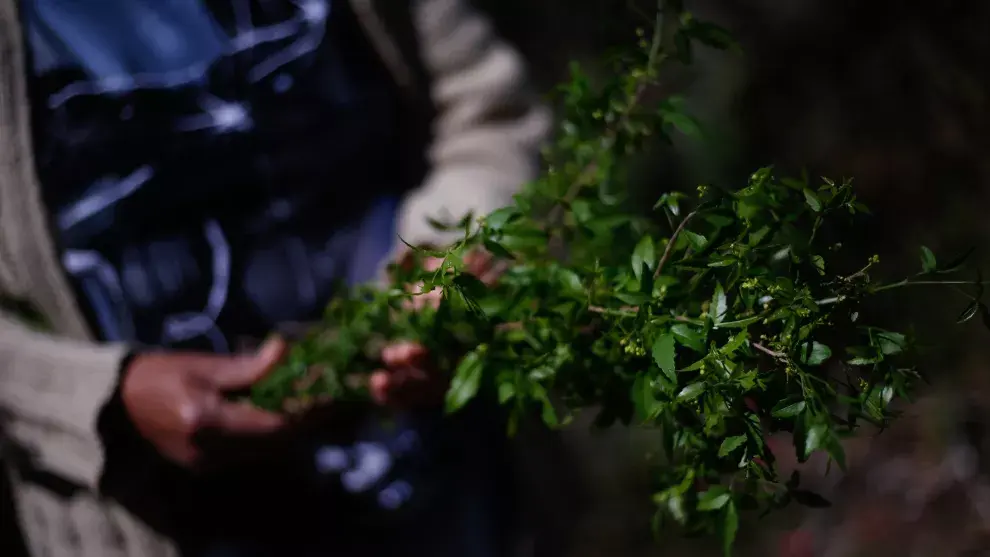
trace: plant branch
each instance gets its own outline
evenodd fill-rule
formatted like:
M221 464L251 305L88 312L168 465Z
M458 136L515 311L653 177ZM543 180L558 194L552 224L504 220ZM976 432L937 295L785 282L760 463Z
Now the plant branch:
M697 213L697 211L693 211L686 215L679 224L672 234L658 263L657 268L654 273L654 278L658 278L661 274L672 253L676 241L683 230L688 223Z
M878 287L869 290L873 293L885 291L907 286L924 285L985 285L990 284L990 281L960 281L956 280L952 281L940 281L924 280L918 281L907 279Z
M673 44L673 37L665 37L672 34L670 26L663 26L664 20L663 0L658 0L658 9L651 46L647 61L647 70L637 84L633 92L621 113L616 124L605 131L603 139L604 150L608 151L613 146L620 131L627 127L632 116L649 87L653 82L656 71L666 59L664 40L669 44ZM599 169L599 161L592 161L585 166L559 202L551 210L547 218L548 223L551 230L559 224L564 215L565 206L574 201L580 193L582 189L590 184ZM673 30L676 34L676 26Z
M786 355L780 352L774 351L757 342L754 342L750 344L756 349L772 357L779 359L786 359Z

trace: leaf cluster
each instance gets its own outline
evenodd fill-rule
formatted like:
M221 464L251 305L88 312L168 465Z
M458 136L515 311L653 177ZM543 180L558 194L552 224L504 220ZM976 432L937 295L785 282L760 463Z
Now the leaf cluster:
M891 288L932 283L970 284L941 278L958 270L956 263L940 267L929 250L923 248L921 274L895 283L879 283L872 276L878 257L846 270L839 256L843 226L866 212L849 182L781 178L770 168L759 169L740 188L699 187L697 193L668 192L647 212L626 205L624 161L650 138L700 130L676 96L649 108L641 103L664 63L688 61L692 43L730 47L725 31L696 21L676 3L662 4L652 36L641 32L638 45L616 57L617 78L596 89L578 67L562 90L563 118L558 139L545 153L547 171L518 195L514 205L477 218L469 216L451 226L463 231L462 239L443 251L415 248L416 259L442 257L443 265L430 272L420 264L394 268L391 288L359 288L342 294L329 305L324 321L294 347L286 364L253 392L254 403L270 409L321 397L361 396L361 382L350 379L378 368L377 355L386 339L408 339L423 343L436 355L438 367L452 376L446 409L457 411L486 389L511 411L510 431L522 416L536 411L550 427L565 424L576 411L595 411L599 428L617 424L653 428L661 432L654 498L660 518L674 520L690 532L719 534L730 552L743 510L771 511L793 501L816 506L824 500L801 489L799 477L779 478L766 438L775 432L792 432L801 461L820 450L844 467L842 440L863 424L887 425L895 399L909 396L920 375L912 366L912 338L861 322L859 308L873 296ZM467 271L465 256L480 249L509 264L507 273L491 288ZM411 298L439 288L443 290L438 309L407 310ZM977 290L960 320L987 313Z

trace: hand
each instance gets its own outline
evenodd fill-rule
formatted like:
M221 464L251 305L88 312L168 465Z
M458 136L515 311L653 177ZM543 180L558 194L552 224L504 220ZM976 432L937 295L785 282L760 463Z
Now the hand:
M255 355L232 356L192 353L151 353L137 356L125 370L121 388L121 397L126 411L139 433L145 438L164 456L182 465L191 466L199 463L200 454L193 437L206 428L219 433L246 436L274 433L285 425L281 417L245 404L228 402L223 393L249 387L264 377L283 357L286 347L281 339L267 341Z
M384 368L371 374L368 385L373 400L380 405L401 409L434 405L442 401L448 386L448 379L433 367L427 349L420 344L409 342L399 342L387 346L382 353Z
M433 368L428 352L421 344L402 342L387 346L382 354L384 369L374 372L369 379L369 387L373 400L382 405L401 408L436 405L441 402L449 384L449 379ZM488 286L494 284L507 268L505 262L495 260L487 251L477 250L464 257L467 270ZM418 294L411 299L407 309L418 310L427 307L438 308L443 290L437 288L425 294ZM443 258L431 257L423 262L424 268L429 271L436 271L443 262ZM403 265L409 261L409 253L399 259Z
M506 262L497 260L488 252L480 249L466 255L464 260L467 271L475 276L485 284L489 286L495 284L507 268ZM412 309L420 309L424 307L438 307L442 296L442 291L439 287L429 292L415 295L409 304ZM429 257L423 263L424 270L435 271L443 264L443 258ZM422 288L416 288L416 292L420 292Z

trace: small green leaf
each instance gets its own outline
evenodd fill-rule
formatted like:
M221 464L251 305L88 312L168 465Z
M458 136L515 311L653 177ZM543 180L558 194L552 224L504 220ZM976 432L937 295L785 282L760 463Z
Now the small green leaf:
M816 269L820 275L825 275L825 263L824 259L819 255L813 255L811 260Z
M557 274L561 284L564 288L572 292L579 293L585 291L580 277L575 272L569 269L558 269Z
M697 507L698 511L712 511L721 509L731 501L731 495L725 487L721 486L714 486L699 496Z
M685 323L677 323L670 329L676 340L683 345L697 352L705 352L705 335L699 332Z
M745 443L748 437L744 435L739 435L726 438L721 444L718 453L719 457L726 457Z
M936 259L932 251L927 246L922 246L920 249L921 253L920 254L922 269L923 273L930 273L934 272L938 269Z
M647 235L641 238L634 251L631 258L631 265L636 279L640 281L643 271L644 264L650 270L654 269L657 262L654 242L651 236Z
M979 311L980 307L980 303L976 301L972 301L962 312L957 319L957 323L961 324L967 322L976 316Z
M498 397L500 404L504 404L515 397L516 387L512 381L504 381L498 385Z
M907 339L903 334L886 331L878 332L876 336L881 352L885 355L894 355L903 352L907 347Z
M722 518L720 531L723 544L723 554L727 557L731 557L739 526L739 518L735 503L731 501L725 508Z
M805 410L806 406L806 401L800 401L792 403L787 403L785 401L781 403L771 411L772 416L776 418L792 418L797 416Z
M505 207L491 212L485 219L485 224L491 231L500 231L508 224L516 220L521 216L518 209L515 207Z
M745 344L749 337L749 330L741 330L723 346L719 350L720 355L731 355L742 346Z
M675 366L675 340L673 336L669 334L663 334L656 339L652 348L652 355L654 360L666 376L669 379L676 384L677 377Z
M805 435L804 448L803 453L805 458L809 457L816 451L823 448L828 435L828 430L826 426L822 424L816 424L809 428Z
M705 384L702 382L695 382L683 388L677 396L678 400L685 401L691 401L699 397L705 391Z
M807 343L803 344L800 349L802 363L812 366L820 365L826 361L831 357L832 353L829 347L818 342L811 342L810 351Z
M632 388L632 398L636 414L640 421L646 421L654 418L654 414L659 407L659 403L656 399L652 382L650 378L645 374L640 374L635 378Z
M708 239L704 236L685 229L681 234L695 251L700 251L704 250L708 243Z
M499 243L489 239L485 239L484 242L485 249L494 256L505 259L515 259L515 256Z
M720 283L716 283L716 287L710 304L709 313L713 322L717 326L723 322L727 314L728 308L726 295L722 286Z
M808 189L804 189L804 194L807 205L816 213L821 211L822 207L821 201L818 197L812 190Z
M484 362L482 354L487 348L483 345L468 353L461 361L457 367L446 396L445 403L446 412L452 413L464 407L477 393L480 387L484 369Z

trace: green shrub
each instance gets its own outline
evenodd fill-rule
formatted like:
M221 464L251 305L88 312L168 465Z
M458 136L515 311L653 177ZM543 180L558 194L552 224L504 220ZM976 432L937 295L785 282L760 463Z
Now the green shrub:
M395 268L392 289L360 288L332 301L324 324L295 346L287 363L253 393L256 405L281 409L287 399L362 396L348 387L344 375L374 371L379 346L387 339L414 339L431 349L441 370L452 373L446 408L456 412L484 388L491 388L512 412L511 429L523 413L538 411L547 425L560 426L581 409L598 409L597 426L617 423L660 429L665 463L656 470L658 518L672 518L691 532L716 533L730 552L742 510L772 510L793 501L814 505L821 498L801 490L797 477L779 479L764 437L778 431L793 432L799 460L823 450L840 466L845 466L841 440L865 422L883 426L892 416L891 401L908 396L919 375L912 365L912 339L905 333L885 330L859 321L860 306L885 290L923 284L977 285L960 322L988 312L979 300L982 281L949 280L961 262L939 265L930 250L922 249L922 272L901 282L879 283L873 277L877 257L845 270L837 257L845 224L867 212L849 182L782 178L766 167L755 172L741 189L701 186L696 194L666 193L648 215L624 204L624 162L648 140L678 132L697 136L698 127L675 96L650 107L643 102L664 64L689 62L692 42L728 49L733 45L723 30L695 20L675 2L662 3L653 34L641 33L638 44L616 57L616 79L595 89L576 67L571 81L562 88L563 116L558 139L546 152L547 172L516 197L516 205L458 223L464 238L445 251L416 250L417 255L444 258L438 271ZM479 248L511 263L510 269L493 288L465 271L464 256ZM439 309L405 310L411 297L437 288L444 292ZM550 392L559 396L563 407L551 403Z

